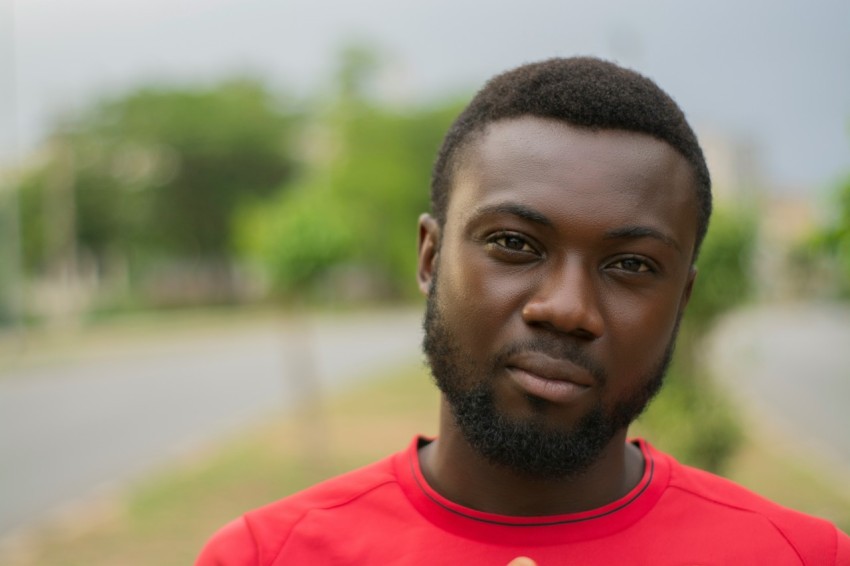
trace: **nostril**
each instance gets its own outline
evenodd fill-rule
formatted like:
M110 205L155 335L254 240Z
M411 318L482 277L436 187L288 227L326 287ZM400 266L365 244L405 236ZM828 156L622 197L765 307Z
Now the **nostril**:
M596 339L598 336L592 332L583 328L578 328L574 330L573 329L572 334L584 340L588 340L588 341Z
M567 327L554 320L543 317L533 317L523 316L525 323L532 328L536 328L559 335L564 336L568 335L583 341L592 341L600 336L593 331L580 326Z
M593 340L599 337L603 331L604 326L600 312L590 303L573 299L565 300L563 295L556 295L543 298L537 297L523 306L521 315L526 324L548 329L561 334L567 334L583 340Z

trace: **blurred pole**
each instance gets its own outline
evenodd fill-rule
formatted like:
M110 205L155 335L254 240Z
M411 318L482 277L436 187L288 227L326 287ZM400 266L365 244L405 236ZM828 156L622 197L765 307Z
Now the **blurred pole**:
M48 179L44 202L45 222L45 240L48 256L50 274L66 288L73 287L77 274L76 209L75 186L76 182L74 150L64 134L57 134L50 141L51 160L54 165Z
M304 468L309 474L324 475L329 468L330 458L329 450L330 440L330 429L323 401L322 387L317 365L314 330L307 308L296 303L289 313L284 335L286 341L284 352L286 362L287 390L292 394L295 401L296 434L298 438L298 450Z
M0 216L4 228L0 237L5 244L5 250L0 250L0 257L6 256L5 265L0 266L4 291L0 299L5 301L10 324L13 330L20 330L22 326L23 312L23 286L20 209L19 199L16 181L10 173L16 169L16 88L14 0L0 0Z

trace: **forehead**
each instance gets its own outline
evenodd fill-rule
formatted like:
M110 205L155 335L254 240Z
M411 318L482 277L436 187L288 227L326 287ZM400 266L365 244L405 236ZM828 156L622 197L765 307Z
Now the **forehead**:
M618 130L593 130L575 127L560 121L527 116L493 123L469 142L463 150L457 165L447 213L447 223L463 222L481 208L504 201L513 201L530 206L553 221L574 222L578 220L603 224L660 224L669 231L676 231L690 250L693 245L697 227L697 208L696 185L692 168L685 158L667 143L645 134Z

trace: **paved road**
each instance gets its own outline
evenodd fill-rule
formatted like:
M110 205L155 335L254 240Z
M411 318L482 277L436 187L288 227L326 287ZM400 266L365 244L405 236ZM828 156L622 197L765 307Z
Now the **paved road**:
M738 312L723 321L713 333L708 358L717 376L744 402L756 408L780 434L789 434L797 441L805 442L810 450L850 471L850 307L843 305L809 305L764 306Z
M324 391L346 386L341 380L355 378L417 356L420 339L420 313L413 311L300 319L284 325L267 322L211 333L202 338L154 341L151 347L54 366L9 372L0 381L0 537L31 523L62 506L113 485L119 485L195 446L290 404L311 387L301 377L314 374Z

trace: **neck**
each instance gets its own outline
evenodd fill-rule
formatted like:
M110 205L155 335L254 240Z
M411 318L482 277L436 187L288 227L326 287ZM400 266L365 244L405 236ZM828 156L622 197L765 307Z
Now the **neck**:
M458 504L481 511L510 516L540 516L573 513L598 508L623 497L638 483L643 473L644 461L637 447L626 443L627 429L620 430L602 452L599 458L584 472L577 476L561 479L538 479L528 477L489 461L470 446L456 426L449 409L444 406L441 415L439 438L420 450L420 460L424 476L433 489Z

